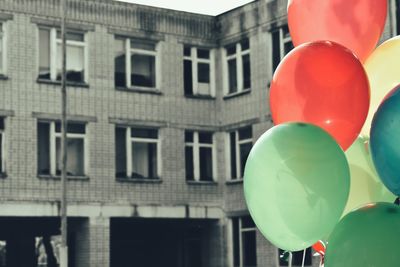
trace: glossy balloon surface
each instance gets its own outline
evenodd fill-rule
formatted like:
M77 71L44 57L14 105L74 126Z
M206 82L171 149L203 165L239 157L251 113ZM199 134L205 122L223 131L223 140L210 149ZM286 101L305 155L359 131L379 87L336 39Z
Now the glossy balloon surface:
M244 182L245 199L251 215L258 228L268 240L281 249L291 251L302 250L311 246L323 237L330 233L338 221L345 207L349 191L349 168L343 151L329 134L320 128L311 124L295 123L288 123L273 127L261 136L252 148L245 167Z
M359 60L349 50L338 44L325 41L304 44L296 48L284 58L278 67L274 75L270 90L270 106L273 120L275 124L295 121L315 124L330 133L345 151L351 145L358 136L367 116L369 105L369 82L363 67Z
M295 46L308 42L323 40L333 41L343 45L351 50L364 62L377 45L385 25L387 13L387 0L289 0L288 5L288 22L293 42Z

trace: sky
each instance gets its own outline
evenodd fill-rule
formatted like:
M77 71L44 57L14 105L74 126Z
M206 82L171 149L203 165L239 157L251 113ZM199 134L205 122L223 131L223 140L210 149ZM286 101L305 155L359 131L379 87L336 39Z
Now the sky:
M172 9L190 12L202 14L213 15L217 15L222 13L253 1L254 0L116 0L123 2L128 2L145 5Z

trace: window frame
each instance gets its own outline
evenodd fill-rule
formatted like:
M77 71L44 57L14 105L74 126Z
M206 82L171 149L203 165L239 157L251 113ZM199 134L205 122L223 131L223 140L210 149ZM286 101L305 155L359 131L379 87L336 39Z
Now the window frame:
M230 259L232 267L246 267L246 265L244 265L244 250L243 237L243 233L248 232L254 232L255 234L255 242L254 246L256 249L257 245L257 228L255 224L254 227L244 227L243 225L243 221L246 217L250 217L251 219L250 215L244 215L246 216L231 217L229 221L230 221L230 234L231 236L230 241L232 245L230 246L231 248L231 255ZM239 266L235 265L235 249L236 245L234 244L235 240L237 240L239 244L239 256L238 254L239 260ZM238 220L238 234L233 231L235 230L233 226L234 224L234 220ZM235 238L234 234L238 235L238 238ZM257 261L257 251L256 253L256 263Z
M244 74L243 61L243 57L247 55L249 56L250 64L251 66L251 43L250 38L246 37L239 41L234 44L229 44L222 48L223 50L223 54L224 62L223 60L224 78L224 96L230 96L240 94L251 91L251 84L249 88L244 88L244 79L245 81ZM230 93L229 82L230 77L229 76L229 60L233 59L237 60L236 61L236 75L237 91ZM228 56L227 47L235 44L235 53ZM242 50L242 42L247 39L249 44L249 48L245 50ZM251 80L251 70L249 79Z
M39 81L49 81L57 83L62 82L59 80L57 80L57 47L62 44L62 39L57 37L57 33L60 29L57 27L53 27L41 25L38 25L37 29L38 45L37 75ZM39 64L40 50L40 30L49 30L49 44L50 52L49 50L50 64L50 79L39 78L40 73L39 72L40 68ZM66 47L70 46L79 47L83 48L84 57L83 62L83 70L84 76L83 81L79 82L67 80L67 84L87 84L89 79L89 74L88 51L88 43L87 32L82 31L78 30L73 30L67 29L67 33L75 33L83 35L83 41L66 40ZM68 55L67 58L68 61Z
M185 96L210 96L214 98L216 96L215 81L215 49L197 47L188 45L183 47L190 47L190 56L183 55L183 63L186 59L191 62L192 70L192 94L185 94ZM209 84L210 88L210 94L200 94L198 91L198 63L204 63L209 65L209 76L210 80ZM200 49L209 51L209 59L201 58L198 57L198 50Z
M192 151L194 175L194 180L189 180L186 171L186 167L185 170L186 181L191 182L201 183L208 182L217 182L217 163L216 156L217 158L216 151L216 140L215 133L208 131L193 131L189 130L185 132L191 132L193 135L193 142L185 142L185 147L192 147ZM200 170L200 148L212 148L212 181L203 181L200 175L201 171ZM212 135L212 144L206 143L200 143L199 138L199 133L208 133ZM187 160L185 157L185 161Z
M290 51L286 52L285 49L285 45L288 43L292 43L292 39L289 32L288 24L284 24L274 29L271 32L271 38L272 42L271 49L271 61L272 73L274 73L276 69L279 65L279 63L293 48ZM275 31L279 33L279 56L280 60L276 66L274 66L274 39L273 41ZM286 37L284 31L285 27L286 28L288 29L288 34Z
M251 143L252 147L254 145L253 140L253 130L251 124L250 126L246 126L230 131L227 132L226 137L226 148L227 154L226 152L227 157L226 166L228 181L243 181L243 178L241 174L242 172L240 159L240 145L244 144ZM231 163L232 159L231 158L231 133L234 133L235 137L235 144L236 174L237 177L233 177L231 170ZM250 128L251 130L252 136L251 138L243 139L239 139L239 131L246 128Z
M126 36L122 36L116 35L113 40L123 40L124 44L125 51L125 88L130 89L138 89L144 91L160 91L161 85L161 74L160 49L161 45L159 41L149 40L143 40L131 37ZM132 68L131 56L135 54L140 55L150 56L154 56L155 62L155 87L140 86L132 84L131 74ZM150 50L135 48L131 48L131 42L136 42L152 43L155 47L155 50ZM114 74L116 67L114 64ZM117 88L119 87L114 84Z
M7 42L8 32L7 21L4 21L0 20L0 26L1 32L0 30L1 40L0 40L2 47L2 53L0 57L0 60L2 64L2 68L0 68L0 75L6 76L7 74Z
M116 128L120 128L125 130L125 145L126 145L125 149L126 155L125 154L126 160L126 172L124 177L116 177L117 179L139 181L145 180L146 181L156 181L161 180L162 171L161 164L162 160L161 153L161 145L160 130L159 128L155 128L132 126L128 126L116 125ZM132 155L133 149L133 142L146 143L146 144L151 143L156 144L157 158L157 165L156 167L157 177L152 177L138 178L132 177L133 169ZM132 137L132 129L148 129L157 131L157 139L153 138Z
M37 120L37 127L41 123L45 123L49 124L49 175L52 177L61 177L57 173L57 138L61 138L62 133L56 131L56 123L59 123L61 121ZM84 165L83 176L75 176L67 175L67 177L77 178L82 177L87 177L89 174L89 165L90 167L89 158L89 153L88 130L88 123L79 121L80 122L72 122L72 121L67 124L74 123L81 124L85 124L85 134L77 133L67 133L67 139L83 139L84 153L83 155L84 159ZM41 174L38 169L38 176L47 176L47 174ZM36 152L39 153L39 148Z

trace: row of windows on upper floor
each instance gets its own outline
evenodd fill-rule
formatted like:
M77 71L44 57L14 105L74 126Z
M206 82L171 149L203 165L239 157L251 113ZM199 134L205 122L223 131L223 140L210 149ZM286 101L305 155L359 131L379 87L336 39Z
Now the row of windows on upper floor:
M117 88L154 92L158 92L160 87L160 75L161 71L160 60L160 47L159 42L115 36L114 43L114 83ZM215 84L217 78L215 74L215 49L204 48L185 45L182 53L184 96L198 96L215 97ZM225 95L234 95L251 90L250 43L249 38L244 38L240 42L227 45L223 49L225 56L223 69ZM61 82L61 33L59 29L51 27L38 26L39 46L39 53L38 82ZM67 53L67 69L66 78L68 83L82 85L87 84L89 80L88 73L88 44L85 32L69 31L66 35ZM272 68L275 69L283 56L293 48L287 25L272 31ZM3 21L0 25L0 74L6 75L6 53L7 23Z
M115 175L118 180L127 181L159 181L162 175L161 162L162 164L161 140L160 136L162 132L159 128L137 127L115 125ZM184 139L185 148L181 155L176 155L177 159L185 160L186 180L194 182L217 182L217 153L215 133L208 131L185 130ZM39 177L50 178L60 176L61 130L60 121L38 120L37 127L37 168ZM87 122L70 122L67 128L67 175L71 177L82 178L89 176L90 149L88 139ZM253 140L252 127L248 126L227 132L225 141L227 164L227 177L232 177L228 180L242 180L245 163L252 146ZM0 172L4 177L6 173L7 149L8 145L5 137L7 133L6 126L7 118L1 117L0 122Z

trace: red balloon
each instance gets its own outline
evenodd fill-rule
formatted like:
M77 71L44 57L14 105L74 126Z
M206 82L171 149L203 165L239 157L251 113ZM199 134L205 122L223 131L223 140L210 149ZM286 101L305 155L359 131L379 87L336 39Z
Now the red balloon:
M342 148L346 150L358 136L368 113L370 96L368 77L361 63L351 51L341 45L328 41L317 41L319 42L308 43L297 47L284 58L278 67L271 82L270 95L270 106L273 120L275 124L290 122L302 122L314 124L322 128L332 135Z
M321 241L316 242L312 247L316 252L322 256L326 255L325 254L326 247L324 243L320 240Z
M374 49L378 42L383 31L385 25L387 13L387 0L289 0L288 5L288 21L290 32L294 45L297 46L303 43L321 40L327 40L336 42L350 49L364 62Z

